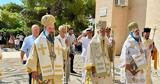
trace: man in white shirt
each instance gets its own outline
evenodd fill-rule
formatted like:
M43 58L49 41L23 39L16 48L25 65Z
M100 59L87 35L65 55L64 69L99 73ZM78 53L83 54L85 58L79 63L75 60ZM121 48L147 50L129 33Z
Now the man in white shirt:
M22 32L19 36L20 44L20 46L21 48L23 43L24 37L22 34Z
M67 38L70 44L70 56L69 54L70 58L70 72L72 73L76 73L73 69L74 61L75 49L75 45L74 44L76 40L76 38L74 34L73 28L69 28L67 35Z
M19 50L19 42L20 44L19 38L16 38L14 41L15 45L15 49L18 50Z
M27 36L24 40L20 51L20 58L22 59L20 59L23 64L26 64L26 60L24 59L25 57L24 58L25 54L27 58L28 59L30 52L31 54L31 49L34 43L34 42L39 35L40 30L39 25L35 24L34 25L33 24L31 28L32 32L32 35ZM33 73L29 72L29 84L33 84L31 83L32 81L32 74ZM16 44L19 48L19 41L20 43L19 37L16 42L15 40L15 46Z
M92 38L93 34L92 28L87 28L86 30L87 36L85 37L82 35L77 38L78 42L81 42L82 44L82 54L81 52L82 61L83 65L84 66L86 58L87 50L87 48ZM85 75L84 67L83 66L82 74L82 84L85 80L85 77L84 79Z
M77 38L78 42L81 42L82 44L82 54L81 52L82 59L83 64L85 62L86 52L87 54L87 49L88 45L92 38L93 34L92 28L87 28L86 30L87 36L85 37L82 35L81 35Z

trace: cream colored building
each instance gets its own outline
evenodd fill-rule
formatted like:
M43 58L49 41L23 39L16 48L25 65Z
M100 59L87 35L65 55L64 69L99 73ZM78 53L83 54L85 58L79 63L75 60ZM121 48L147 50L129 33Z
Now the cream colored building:
M107 26L112 27L114 34L114 38L116 42L116 54L119 55L121 51L122 46L125 40L128 35L128 30L127 25L132 21L138 22L140 30L142 31L144 27L148 27L152 28L152 33L155 27L155 25L157 29L154 40L155 40L155 42L158 46L160 50L159 43L160 45L160 40L156 40L160 35L159 31L160 32L159 28L160 26L160 0L96 0L96 22L100 21L98 20L103 20L107 21ZM152 37L153 33L152 35L151 33L151 39Z

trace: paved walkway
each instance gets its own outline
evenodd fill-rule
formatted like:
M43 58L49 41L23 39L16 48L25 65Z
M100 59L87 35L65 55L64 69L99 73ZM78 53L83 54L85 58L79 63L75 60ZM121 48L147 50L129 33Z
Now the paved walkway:
M3 52L2 55L3 53L3 58L1 62L0 60L0 84L28 84L28 77L25 67L20 63L19 56L19 52ZM81 74L71 74L70 80L69 84L80 84L81 82ZM81 68L76 68L76 71L79 73L81 73ZM75 66L78 66L76 63Z
M3 54L3 58L0 67L2 67L2 73L1 71L2 76L0 76L0 84L28 84L28 77L27 72L26 72L24 67L23 66L20 62L18 58L19 54L19 52L4 52Z
M0 70L1 74L0 79L0 84L28 84L28 76L26 70L25 72L25 67L20 63L19 58L19 52L3 52L3 59L0 63L1 63L0 66ZM71 74L70 80L69 84L81 84L81 73L80 75L82 67L81 63L82 65L81 59L79 55L78 54L75 58L75 63L74 67L75 71L79 73L80 74ZM120 84L119 78L120 80L120 73L119 75L120 70L121 69L119 69L117 64L119 63L119 57L116 57L115 62L115 84ZM160 84L160 75L158 78L158 75L153 74L152 77L153 80L154 78L153 84Z

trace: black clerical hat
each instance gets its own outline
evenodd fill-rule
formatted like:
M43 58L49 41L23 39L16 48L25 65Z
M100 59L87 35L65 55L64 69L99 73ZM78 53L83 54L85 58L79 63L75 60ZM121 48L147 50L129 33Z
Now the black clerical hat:
M144 31L142 32L150 32L152 30L149 28L144 28Z

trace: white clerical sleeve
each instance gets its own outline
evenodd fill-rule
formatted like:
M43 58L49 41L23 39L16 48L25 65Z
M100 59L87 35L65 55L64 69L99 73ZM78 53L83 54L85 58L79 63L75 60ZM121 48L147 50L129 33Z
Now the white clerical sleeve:
M91 49L91 44L89 44L87 48L87 52L85 62L85 67L86 69L90 69L94 66L95 66L93 62L92 54Z
M128 59L129 53L129 46L131 45L125 42L125 44L124 44L121 52L120 61L120 67L124 67L126 64L130 64L129 57Z
M38 57L35 44L33 44L31 51L28 58L27 62L25 66L27 67L27 70L28 72L37 71L37 65Z

